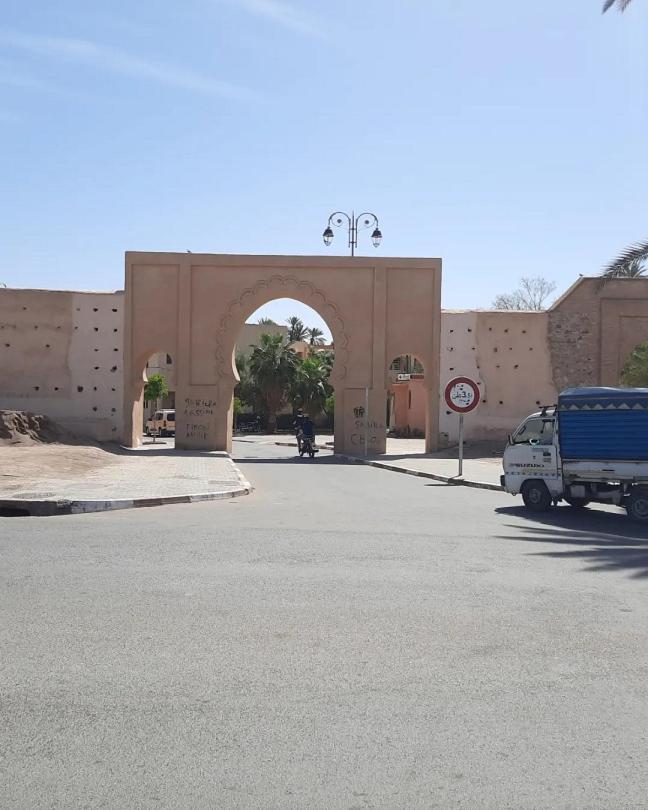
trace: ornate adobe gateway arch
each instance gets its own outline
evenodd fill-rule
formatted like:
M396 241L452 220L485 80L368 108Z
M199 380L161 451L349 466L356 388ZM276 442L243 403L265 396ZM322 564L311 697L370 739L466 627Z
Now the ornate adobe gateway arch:
M262 305L276 298L291 297L315 309L330 327L335 345L335 362L331 379L335 392L335 452L362 454L366 440L371 453L385 453L387 371L390 360L402 354L415 354L425 365L427 393L427 447L435 449L438 436L441 260L437 259L350 258L130 252L126 253L125 314L124 445L137 446L141 438L144 375L147 359L158 350L172 353L176 366L176 446L180 449L231 450L233 391L237 378L233 355L238 334L246 319Z

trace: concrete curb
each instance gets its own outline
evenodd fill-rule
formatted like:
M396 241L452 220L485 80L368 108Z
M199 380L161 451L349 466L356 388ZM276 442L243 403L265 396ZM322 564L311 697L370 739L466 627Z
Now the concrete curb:
M487 482L474 481L469 479L464 478L452 477L410 469L371 459L366 459L359 457L341 454L334 454L338 457L346 461L374 467L398 473L434 480L455 486L463 486L493 491L504 491L500 485Z
M114 511L123 509L140 508L228 499L251 494L255 490L230 457L228 458L239 479L239 486L214 492L207 492L173 496L165 496L149 498L95 500L88 499L70 500L64 499L54 500L0 499L0 509L18 516L48 516L78 514L86 514L104 511Z

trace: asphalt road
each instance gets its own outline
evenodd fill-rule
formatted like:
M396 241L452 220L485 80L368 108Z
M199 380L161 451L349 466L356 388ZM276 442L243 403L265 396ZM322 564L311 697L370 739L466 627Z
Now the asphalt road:
M453 487L320 457L314 461L294 459L291 449L236 442L236 456L257 492L232 501L57 518L0 518L0 808L343 808L648 808L648 535L615 510L558 508L541 520L528 518L516 500L504 494Z

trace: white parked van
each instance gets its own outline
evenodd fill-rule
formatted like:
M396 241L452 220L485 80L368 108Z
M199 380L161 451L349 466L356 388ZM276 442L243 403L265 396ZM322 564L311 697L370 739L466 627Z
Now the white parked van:
M146 436L175 436L175 409L168 409L166 410L160 410L155 412L152 418L146 421L145 432Z

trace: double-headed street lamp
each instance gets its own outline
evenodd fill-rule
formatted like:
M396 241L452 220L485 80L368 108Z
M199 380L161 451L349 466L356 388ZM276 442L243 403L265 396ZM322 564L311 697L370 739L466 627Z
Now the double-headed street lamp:
M355 250L358 243L358 233L359 229L365 229L374 225L375 227L371 235L372 242L375 248L378 248L382 239L382 234L379 228L378 220L375 214L367 212L361 214L356 217L353 211L350 216L346 213L337 211L330 215L327 226L323 233L323 239L326 246L329 247L333 239L334 235L331 225L338 227L342 226L346 220L348 224L348 245L351 251L351 256L355 256Z

